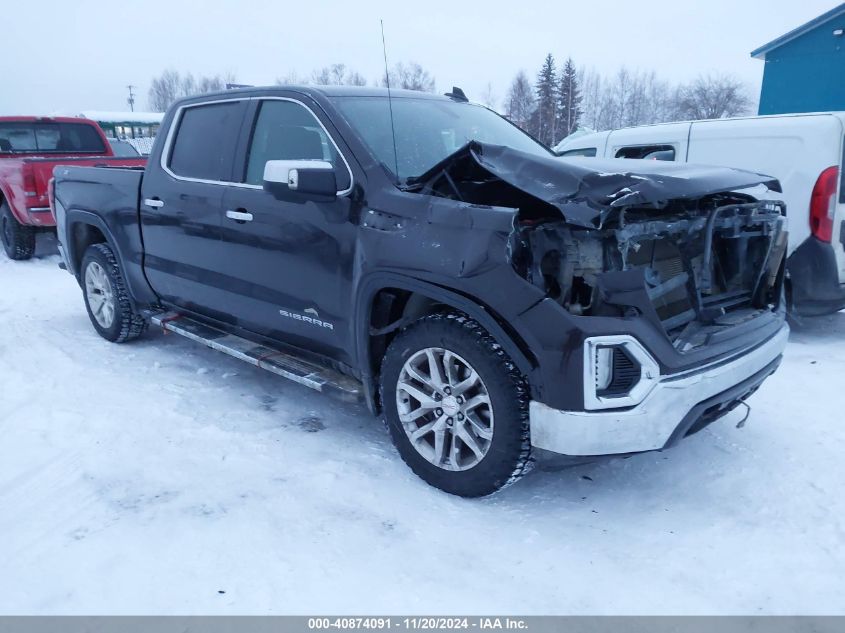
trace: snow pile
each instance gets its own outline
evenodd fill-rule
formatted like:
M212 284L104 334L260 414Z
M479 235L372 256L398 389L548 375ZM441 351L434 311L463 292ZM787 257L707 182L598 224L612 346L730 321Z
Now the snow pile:
M105 111L90 111L83 111L79 116L99 122L120 124L130 122L145 125L149 125L160 124L164 115L163 113L151 112L141 112L137 111L127 112Z
M121 139L132 145L142 156L148 156L151 152L156 137L142 137L140 138L131 138Z
M794 334L782 368L751 399L752 412L746 428L736 429L739 410L671 450L531 475L495 497L471 502L446 495L418 481L395 454L383 426L363 409L345 405L177 337L152 332L134 344L119 346L102 341L89 325L76 281L58 268L55 254L29 261L16 264L0 257L0 434L0 613L196 614L371 613L489 613L722 614L845 613L845 494L845 425L841 424L845 401L845 312L816 321Z

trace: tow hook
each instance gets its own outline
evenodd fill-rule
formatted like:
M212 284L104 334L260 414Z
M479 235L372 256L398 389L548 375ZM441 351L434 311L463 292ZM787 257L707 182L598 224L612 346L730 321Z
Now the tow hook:
M746 411L744 417L737 423L736 428L739 429L744 427L750 415L751 409L750 404L749 406L747 402L743 401L740 403L746 407Z

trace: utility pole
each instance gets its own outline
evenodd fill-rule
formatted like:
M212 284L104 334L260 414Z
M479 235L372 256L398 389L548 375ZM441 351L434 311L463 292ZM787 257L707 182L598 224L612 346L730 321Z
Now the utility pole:
M127 102L129 106L131 111L134 112L135 94L134 96L133 90L135 86L130 84L127 87L129 91L129 96Z

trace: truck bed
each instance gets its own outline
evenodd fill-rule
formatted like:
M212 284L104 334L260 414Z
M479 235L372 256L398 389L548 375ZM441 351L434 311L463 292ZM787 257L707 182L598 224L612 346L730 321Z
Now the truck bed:
M126 272L130 288L136 287L135 283L146 287L142 269L142 257L143 249L139 219L139 196L144 173L141 169L126 167L121 168L81 167L63 165L54 170L54 186L51 195L51 206L56 219L59 249L70 271L77 276L82 254L75 244L77 236L66 232L66 221L69 215L83 216L106 237L116 250L127 268Z

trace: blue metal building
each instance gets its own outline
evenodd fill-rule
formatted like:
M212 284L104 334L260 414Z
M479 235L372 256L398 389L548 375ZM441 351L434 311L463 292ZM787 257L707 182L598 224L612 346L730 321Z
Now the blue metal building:
M845 110L845 2L833 9L751 52L753 58L762 59L765 63L759 110L759 115L798 112Z

